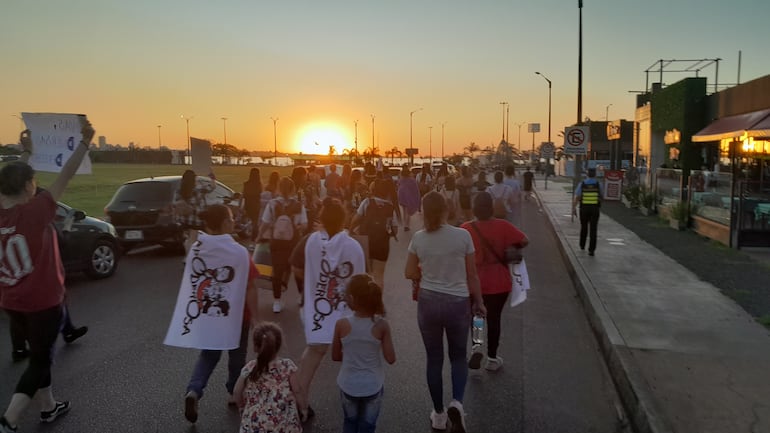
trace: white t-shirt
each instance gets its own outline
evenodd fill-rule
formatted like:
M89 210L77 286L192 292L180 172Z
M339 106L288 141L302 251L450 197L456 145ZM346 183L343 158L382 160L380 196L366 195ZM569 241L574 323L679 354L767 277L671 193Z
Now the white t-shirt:
M446 294L463 297L468 297L469 293L465 263L466 256L475 252L470 234L467 230L444 224L438 230L431 232L420 230L414 234L407 251L418 256L422 276L420 288Z
M503 183L497 183L486 189L492 196L493 200L495 199L502 198L503 202L505 203L506 211L510 213L512 210L512 202L513 200L512 195L513 195L511 187Z
M283 196L278 196L277 198L268 202L264 208L262 218L262 222L266 224L273 224L276 218L275 213L275 200L280 201L285 206L288 202ZM294 215L294 226L305 226L308 224L307 213L306 209L303 204L300 212ZM296 196L291 199L297 200Z

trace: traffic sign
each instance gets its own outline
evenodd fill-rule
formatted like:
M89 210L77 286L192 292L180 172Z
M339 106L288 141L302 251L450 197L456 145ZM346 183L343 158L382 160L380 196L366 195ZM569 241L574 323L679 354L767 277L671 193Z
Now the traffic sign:
M541 158L550 159L554 158L555 148L554 143L550 142L542 142L540 148Z
M587 153L588 149L588 145L590 142L590 127L585 126L566 127L564 136L565 138L564 153L571 155L581 155Z

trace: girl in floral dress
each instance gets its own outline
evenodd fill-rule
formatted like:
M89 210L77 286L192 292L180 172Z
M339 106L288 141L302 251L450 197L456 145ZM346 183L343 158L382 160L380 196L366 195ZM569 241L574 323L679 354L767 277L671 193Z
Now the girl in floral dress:
M266 432L281 433L301 433L302 429L298 409L297 395L299 386L296 380L296 366L291 359L276 357L282 345L282 331L276 323L262 322L253 330L253 345L257 354L257 359L249 361L243 369L234 391L239 407L242 411L240 433Z

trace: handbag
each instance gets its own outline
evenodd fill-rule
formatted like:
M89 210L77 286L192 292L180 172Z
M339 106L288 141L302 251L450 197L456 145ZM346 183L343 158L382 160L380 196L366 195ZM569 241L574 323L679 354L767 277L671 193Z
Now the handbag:
M510 264L514 264L519 263L524 259L520 249L513 245L506 247L503 256L499 256L487 239L482 235L475 222L471 223L471 227L475 230L485 247L493 254L500 264L507 266Z

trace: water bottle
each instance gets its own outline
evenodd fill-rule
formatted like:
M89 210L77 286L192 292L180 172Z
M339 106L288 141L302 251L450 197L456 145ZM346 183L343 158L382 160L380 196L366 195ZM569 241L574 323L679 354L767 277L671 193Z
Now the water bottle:
M472 342L474 347L480 345L484 344L484 317L478 315L474 315L472 322Z

